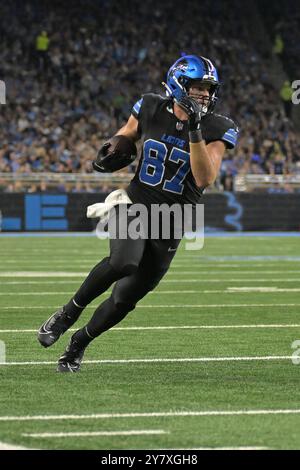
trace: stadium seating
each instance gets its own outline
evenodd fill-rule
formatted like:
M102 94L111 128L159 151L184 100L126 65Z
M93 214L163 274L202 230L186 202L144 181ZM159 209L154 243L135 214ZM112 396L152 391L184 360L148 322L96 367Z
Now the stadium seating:
M253 40L253 20L243 13L241 2L232 0L230 11L224 1L218 0L214 2L186 0L184 21L182 21L182 5L169 0L162 2L156 0L143 2L133 0L129 3L122 0L61 2L25 2L14 0L1 6L0 29L0 73L7 85L7 105L1 106L0 125L0 191L49 191L49 175L56 173L92 173L91 161L104 139L112 135L126 120L135 101L142 93L151 91L164 93L161 83L169 66L182 52L199 53L212 59L218 68L223 85L217 111L232 117L242 129L237 149L227 154L223 162L217 189L233 190L236 175L285 174L300 172L300 139L292 120L288 117L272 78L272 50L268 56ZM278 13L275 7L268 8L269 14L263 23L268 35L281 30L285 45L289 45L290 23L283 17L281 23L269 31L271 21ZM38 173L47 174L42 184L26 184L12 177L9 185L1 173L22 174L26 183L27 174ZM294 74L293 64L298 67L293 48L286 47L283 60L288 62L287 73ZM43 30L49 39L44 51L38 49L37 39ZM71 191L93 191L93 185L83 186L72 184ZM62 184L60 190L70 190L69 186ZM292 30L297 31L297 19ZM288 19L289 11L288 6L285 10ZM134 171L134 165L128 171Z

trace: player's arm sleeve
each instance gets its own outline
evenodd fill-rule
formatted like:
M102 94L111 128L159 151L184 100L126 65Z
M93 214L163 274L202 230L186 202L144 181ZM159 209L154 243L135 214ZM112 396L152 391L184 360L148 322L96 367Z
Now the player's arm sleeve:
M138 121L138 126L137 131L139 136L141 136L143 132L144 123L145 119L144 112L144 97L143 97L137 101L134 105L132 109L131 113Z
M131 113L138 121L138 132L141 136L146 131L154 118L157 107L161 101L162 98L159 95L151 93L145 93L135 104L132 109Z
M221 138L225 145L227 149L232 149L236 146L238 139L239 134L239 130L237 126L232 121L232 125L224 132Z
M207 138L208 142L218 141L222 141L227 149L232 149L236 146L238 138L239 132L238 126L229 118L222 115L212 114L208 117L206 126Z
M143 102L143 96L141 99L136 102L132 109L131 113L135 118L139 120L139 119L141 115L141 110Z

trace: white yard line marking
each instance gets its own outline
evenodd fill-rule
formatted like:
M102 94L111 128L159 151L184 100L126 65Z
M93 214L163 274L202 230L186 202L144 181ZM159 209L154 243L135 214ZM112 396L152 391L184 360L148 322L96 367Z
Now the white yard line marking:
M150 326L144 327L140 326L126 327L113 327L109 332L120 331L127 331L162 330L183 330L220 329L265 329L272 328L276 329L287 328L300 328L300 324L245 324L240 325L200 325L168 326ZM37 333L38 328L34 329L4 329L0 330L0 334L7 333ZM77 331L78 328L71 328L67 331L72 332Z
M91 255L95 256L95 253L101 254L101 253L105 254L107 250L100 250L98 247L97 251L83 250L76 249L68 247L67 252L69 254L74 254ZM16 247L12 248L8 246L6 250L0 250L0 254L3 253L11 253L12 255L15 253L19 253L24 254L24 249L22 248ZM44 248L40 247L38 248L34 248L30 247L30 252L39 254L43 252L48 253L51 255L53 252L53 247L49 248ZM55 246L55 253L59 253L66 254L66 249L60 248ZM36 238L35 243L39 242Z
M196 411L165 411L144 412L122 413L104 413L68 415L61 414L59 415L36 415L14 416L0 416L0 421L8 422L11 421L33 421L68 420L110 419L133 418L177 417L187 417L210 416L245 416L268 415L279 415L300 414L300 409L262 409L246 410L228 410Z
M36 292L30 291L32 292L0 292L0 296L43 296L48 295L46 296L53 295L57 296L60 295L70 295L74 294L74 291L45 291ZM161 290L149 291L148 294L170 294L174 295L189 294L194 294L216 292L215 290L210 291L210 290L169 290L165 291ZM109 293L112 292L110 288L105 292ZM219 291L225 293L228 291Z
M200 257L186 258L181 255L176 255L172 264L172 266L190 266L191 264L207 268L247 268L274 267L278 269L283 266L284 268L289 267L299 267L299 259L291 260L280 260L276 261L272 260L267 260L263 263L254 262L250 260L229 262L217 261L203 261ZM46 256L43 256L39 254L24 256L16 254L0 254L3 264L11 265L31 263L38 264L46 264L50 261L54 264L64 264L70 262L74 265L80 264L96 263L99 258L103 256L107 256L108 252L103 253L92 256L88 256L81 253L76 256L76 260L72 254L67 256L63 255L54 256L53 253ZM16 259L11 259L15 256Z
M73 432L41 433L34 433L30 434L24 433L21 435L25 437L38 438L50 438L73 437L82 437L105 436L119 436L154 435L168 434L169 432L162 430L130 430L128 431L112 431L78 432Z
M268 283L281 282L279 283L286 282L299 282L300 278L271 278L273 279L259 278L252 279L246 278L231 278L227 278L201 279L202 278L194 279L169 279L160 281L160 283L164 282L169 283L196 283L200 284L207 283L229 283L233 282L244 283L255 282L253 283L259 282Z
M136 308L148 308L146 309L158 308L162 309L163 308L167 309L180 308L186 308L190 309L199 308L238 308L243 307L256 308L279 307L299 307L300 303L275 303L253 304L242 304L187 304L167 305L161 304L153 305L155 304L147 305L137 305ZM46 309L56 309L59 307L57 305L53 306L23 306L9 306L1 307L0 310L22 310L26 309L30 310L35 309L39 309L44 311ZM90 305L85 308L87 309L91 308L95 309L96 305Z
M182 274L198 274L199 276L205 274L205 275L214 274L220 274L227 275L227 276L231 274L237 275L244 274L256 274L254 275L261 274L268 274L272 275L277 274L293 274L291 273L299 274L300 270L282 270L278 271L272 270L268 271L258 270L237 270L239 269L231 270L212 270L206 271L202 270L203 266L199 265L199 269L195 270L196 266L192 266L191 270L186 271L176 270L178 271L172 270L174 271L168 274L172 274L175 275Z
M158 289L154 291L149 291L148 294L160 294L164 295L169 294L175 295L188 294L208 294L213 293L236 294L249 293L253 292L258 293L271 293L300 292L300 288L288 288L266 287L227 287L226 289L220 290L166 290L166 291ZM0 296L43 296L56 295L54 296L63 295L70 295L74 294L74 291L40 291L36 292L33 291L29 292L1 292ZM105 292L109 293L112 291L109 289Z
M0 450L34 450L36 449L31 449L21 446L11 444L2 442L0 442Z
M274 307L279 306L277 307L296 306L300 306L300 303L287 303L283 304L275 303L268 303L270 304L264 303L266 304L196 304L166 305L160 304L162 305L137 305L136 309L137 308L222 308L227 307L231 308L248 307Z
M288 288L268 287L227 287L227 291L230 292L241 293L246 292L244 293L253 292L269 293L286 292L300 292L300 288Z
M35 266L41 268L49 268L49 266L55 266L64 268L69 262L74 267L92 267L98 262L96 257L89 259L85 258L81 259L65 258L67 259L61 258L57 259L49 256L49 259L36 259L31 257L27 259L23 258L19 258L14 260L2 258L2 267L13 268L16 266L24 265ZM194 269L198 267L202 269L209 269L209 272L217 272L213 269L222 269L221 273L229 269L229 271L243 269L247 268L245 272L265 272L263 271L251 268L267 267L271 268L270 263L264 264L253 264L249 263L239 264L233 264L203 263L199 260L192 259L188 261L176 262L171 263L170 269L181 268L189 268ZM283 268L287 268L300 267L295 263L283 266ZM276 262L275 268L279 269L280 264ZM274 271L278 273L282 271Z
M300 257L296 255L247 255L215 256L206 256L198 254L196 259L204 263L212 264L219 263L259 263L266 262L273 263L298 262L300 261ZM107 254L109 247L109 243L107 239L107 244L101 250L98 245L96 250L92 251L84 249L77 249L71 248L65 249L57 247L53 248L34 248L30 247L30 254L23 249L16 247L12 248L9 246L5 249L0 249L0 255L8 256L12 257L16 253L23 257L31 257L35 253L39 255L45 252L45 256L50 255L55 255L60 254L64 257L76 255L81 255L82 257L89 256L95 258L96 255ZM185 250L179 246L177 252L177 258L180 259L194 260L195 256L190 254Z
M272 275L277 274L299 274L300 270L282 270L278 271L272 270L268 271L256 270L225 270L221 271L219 270L215 270L203 271L203 266L199 265L199 269L195 271L195 266L192 267L192 270L185 271L179 270L174 270L171 265L168 275L193 275L198 274L200 277L204 275L209 275L222 274L227 276L230 274L238 274L236 275L245 274L252 275L263 274L268 274ZM89 272L76 272L52 271L48 272L44 271L0 271L0 277L68 277L86 276ZM81 264L80 267L90 269L94 266L90 265L85 265ZM49 268L49 263L44 266ZM53 268L58 267L56 264Z
M250 450L248 451L257 450L267 450L270 448L266 447L244 446L241 446L239 447L206 447L186 448L178 448L175 450L184 450L188 451L199 450ZM161 450L174 450L172 449L158 449Z
M279 293L283 293L300 292L300 288L290 288L262 287L264 288L256 287L250 287L241 288L229 287L225 289L209 290L196 291L196 292L206 294L216 293L229 294L234 294L261 293L272 293L274 294ZM154 292L158 292L160 291L156 291ZM195 292L191 292L189 293L193 293Z
M87 364L119 364L142 363L166 363L203 362L222 362L251 361L260 361L283 360L290 360L295 356L246 356L242 357L217 357L173 358L155 358L147 359L149 358L141 359L117 359L95 360L85 360L84 363ZM57 364L57 361L25 361L21 362L9 362L1 363L0 361L0 366L13 366L36 365L48 365Z
M173 259L181 262L196 261L205 264L213 265L220 264L224 265L231 264L260 264L264 266L265 263L272 264L300 263L300 257L296 255L282 256L235 256L235 255L224 257L202 256L200 251L192 255L188 255L186 250L177 249L176 258ZM77 250L61 250L54 248L48 251L27 249L19 250L8 250L6 251L0 250L0 256L9 259L14 259L16 253L18 257L26 259L46 259L53 256L55 259L74 258L74 253L77 260L79 257L83 260L87 258L95 259L100 256L106 256L109 252L109 247L107 244L107 248L102 250L96 250L93 252L89 252Z
M42 292L4 292L6 293L1 292L0 295L1 296L32 296L59 295L70 295L74 294L74 291L60 291L62 292L49 291L45 292L41 291ZM106 292L111 292L111 290L107 290Z
M283 304L275 303L268 303L270 304L264 303L266 304L200 304L194 305L196 304L168 305L137 305L136 309L137 308L223 308L227 307L229 308L252 307L256 308L259 307L288 307L286 306L295 307L299 307L300 303L287 303Z
M74 272L54 271L0 271L0 277L14 277L12 278L19 277L82 277L87 275L89 273L85 272Z
M49 262L54 265L64 265L67 263L71 262L72 265L87 265L91 263L97 263L98 255L92 258L82 257L74 259L74 257L69 258L65 258L62 256L58 258L49 255L49 259L44 257L44 259L37 255L34 257L27 257L27 258L16 256L17 259L11 259L11 257L1 257L3 265L8 265L33 264L37 266L48 265L49 267ZM173 261L171 267L189 267L191 263L198 266L209 268L221 268L234 267L232 268L246 267L245 264L233 264L203 263L198 259L191 260L183 260ZM256 266L249 263L248 267ZM266 265L262 263L261 267L266 267ZM278 262L275 267L280 267Z
M300 278L278 278L268 279L264 278L248 279L244 278L244 279L239 278L239 279L229 278L231 279L220 279L213 279L164 279L159 282L161 283L195 283L199 284L210 283L224 283L239 282L237 283L252 282L256 283L259 282L269 283L280 282L300 282ZM48 285L65 284L63 285L72 284L77 285L81 281L75 280L69 280L59 280L51 281L47 280L29 281L1 281L1 285ZM5 277L0 274L0 278ZM37 276L29 276L32 277L39 277ZM71 276L74 277L80 277L78 276ZM51 277L56 277L54 276L48 276Z

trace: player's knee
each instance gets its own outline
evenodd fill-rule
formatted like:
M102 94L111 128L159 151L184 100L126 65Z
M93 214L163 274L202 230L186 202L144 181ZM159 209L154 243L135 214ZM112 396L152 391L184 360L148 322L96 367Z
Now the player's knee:
M131 260L126 260L124 261L120 259L116 259L112 258L110 260L110 264L113 268L113 269L119 273L123 276L126 276L134 274L137 271L139 264L137 261Z
M135 305L130 303L119 301L115 302L114 300L114 307L118 314L124 315L124 316L131 311L135 309Z
M127 313L131 311L135 308L136 304L136 303L135 299L130 297L128 292L121 292L118 290L114 289L114 290L110 298L110 300L112 303L114 307L113 307L115 311L123 311Z

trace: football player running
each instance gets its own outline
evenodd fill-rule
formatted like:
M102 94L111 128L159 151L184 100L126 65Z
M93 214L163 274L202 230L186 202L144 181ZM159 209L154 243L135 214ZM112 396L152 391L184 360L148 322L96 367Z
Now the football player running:
M135 142L142 138L142 148L141 155L135 175L126 190L131 202L143 204L150 208L154 204L198 204L204 189L216 180L226 148L232 149L237 142L238 129L234 122L228 118L213 112L215 106L220 85L216 69L210 60L200 56L186 55L177 60L168 71L166 87L168 97L163 97L157 94L147 93L133 106L132 113L127 122L117 133ZM166 273L181 241L175 237L154 239L119 239L110 239L110 254L94 267L74 296L42 325L38 332L38 340L45 347L51 346L75 323L86 306L115 283L111 296L98 307L89 321L85 326L74 333L65 351L58 361L57 372L75 372L79 371L84 352L91 341L121 321L147 293L155 288ZM109 155L109 146L104 144L94 164L96 170L105 171L105 163ZM110 159L118 158L114 153ZM102 157L106 148L106 158Z

